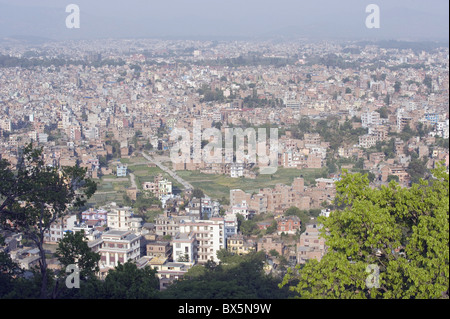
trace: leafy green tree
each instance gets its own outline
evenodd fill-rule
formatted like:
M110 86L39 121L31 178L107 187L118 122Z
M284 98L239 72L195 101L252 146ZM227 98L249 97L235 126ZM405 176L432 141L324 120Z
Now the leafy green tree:
M240 224L239 230L241 231L243 235L250 236L248 235L253 235L259 232L258 226L257 225L255 221L251 220L243 220Z
M380 119L381 118L387 119L389 114L388 108L386 107L387 106L389 106L390 102L390 96L388 93L384 101L386 105L386 106L384 107L382 107L376 110L380 115Z
M429 93L432 92L432 78L429 76L425 76L424 81L423 79L423 83L427 88L427 90Z
M428 173L428 170L426 166L427 162L427 158L424 156L422 159L414 158L413 157L408 165L407 171L410 177L411 182L414 183L419 183L419 182L421 178L425 178L427 173Z
M336 183L336 203L339 208L327 218L319 217L324 226L321 230L321 234L326 240L328 252L320 261L312 260L306 263L302 269L290 270L279 287L288 286L293 279L298 281L289 287L302 298L383 298L387 299L408 298L420 299L427 298L449 298L449 178L443 165L432 172L435 178L427 181L422 180L410 188L403 188L393 181L388 185L377 189L372 189L366 176L344 172L343 178ZM378 276L370 269L378 269ZM378 280L372 281L375 275Z
M100 254L93 252L89 246L83 230L79 232L73 233L69 232L65 234L58 244L55 255L60 263L63 270L59 279L56 283L54 289L54 299L61 293L63 294L63 298L73 297L73 292L78 293L78 289L65 289L61 282L65 280L67 274L63 271L70 265L77 265L80 277L80 287L90 281L97 281L96 274L99 270L98 263L100 259ZM86 286L82 288L85 290Z
M119 264L115 269L109 271L103 284L102 298L115 299L154 299L158 297L159 284L159 280L156 275L157 271L147 266L140 270L134 262L129 261L123 264Z
M9 254L4 251L0 251L0 298L1 298L8 294L14 288L15 282L15 277L21 274L22 270L17 263L13 262ZM4 245L4 239L0 234L0 247Z
M388 184L389 183L392 181L394 181L398 183L399 181L399 177L395 175L388 175L387 180Z
M396 81L394 85L394 89L396 93L400 92L401 87L401 83L400 81Z
M268 234L272 234L277 231L278 225L276 221L277 220L273 220L271 225L268 227L266 229L265 233Z
M278 257L280 256L279 252L274 249L271 249L269 252L270 255L274 257Z
M61 169L45 165L42 155L42 149L33 149L31 144L22 150L15 171L6 160L0 160L0 222L3 227L17 232L21 232L36 245L40 253L39 267L42 281L40 298L48 298L48 277L46 255L43 247L45 234L53 223L67 215L69 206L75 208L84 206L88 198L92 196L96 189L96 183L85 177L86 169L78 167L65 167Z
M90 277L94 277L99 270L98 263L100 259L100 255L97 253L92 251L89 246L83 230L75 233L69 232L64 234L64 236L60 241L56 250L56 256L63 268L67 267L69 265L76 264L80 271L80 279L86 279Z
M263 269L265 258L264 252L253 252L243 256L233 255L226 256L226 263L222 263L216 264L212 262L204 266L198 265L193 267L183 278L174 282L165 290L161 292L161 298L176 299L182 298L183 299L283 299L290 296L288 289L278 290L277 286L280 281L269 275L265 274Z
M197 188L193 190L192 195L193 198L197 198L200 199L204 197L204 192L200 189Z
M310 220L310 218L306 212L299 209L298 207L292 206L284 213L286 217L287 216L296 216L300 218L301 222L301 226L300 230L302 234L306 229L306 225Z

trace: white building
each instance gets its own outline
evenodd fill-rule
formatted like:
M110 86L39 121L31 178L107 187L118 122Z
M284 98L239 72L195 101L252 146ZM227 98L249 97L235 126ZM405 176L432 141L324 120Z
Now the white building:
M130 231L110 230L102 235L102 240L98 252L101 254L100 265L101 270L106 268L107 269L113 268L117 266L119 262L123 264L130 260L133 261L137 261L140 257L140 244L141 236L137 235Z
M232 236L235 235L237 235L238 231L238 222L237 217L232 215L233 214L227 214L225 217L225 238L227 239Z
M179 233L172 239L173 251L173 260L176 262L190 263L194 263L196 259L197 253L197 245L195 236L193 232L188 233Z
M232 178L236 178L241 177L244 175L244 164L242 163L232 163L230 169L230 175Z
M224 218L215 217L208 220L199 220L179 223L179 228L180 234L190 234L192 233L196 240L196 256L194 256L197 263L205 263L209 260L216 262L218 262L217 251L226 248L225 227ZM176 248L174 248L174 257L175 253Z
M117 171L116 173L117 177L126 177L127 175L127 165L126 165L121 164L117 165Z
M245 220L248 220L249 210L247 203L244 199L240 204L236 204L232 206L231 211L231 215L236 216L239 214L243 216Z
M380 113L373 111L371 112L366 112L361 114L361 124L363 128L366 128L373 125L379 125L381 124Z
M63 238L65 232L69 231L73 231L76 224L76 215L65 216L62 220L57 220L51 225L49 230L47 230L44 234L44 241L47 242L56 243Z
M113 202L110 207L110 210L107 215L107 226L111 229L117 230L126 231L130 230L136 232L140 232L142 225L142 218L132 216L134 215L133 211L131 207L119 207Z

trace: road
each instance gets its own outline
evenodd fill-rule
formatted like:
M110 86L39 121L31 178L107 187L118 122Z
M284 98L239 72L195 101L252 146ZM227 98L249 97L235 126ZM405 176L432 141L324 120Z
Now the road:
M157 165L159 168L167 173L178 182L184 186L185 190L194 189L194 187L189 183L183 179L173 171L165 166L160 162L156 160L150 156L142 152L141 154L149 161Z
M136 188L137 190L137 185L135 179L135 175L133 173L129 173L131 185L132 188Z

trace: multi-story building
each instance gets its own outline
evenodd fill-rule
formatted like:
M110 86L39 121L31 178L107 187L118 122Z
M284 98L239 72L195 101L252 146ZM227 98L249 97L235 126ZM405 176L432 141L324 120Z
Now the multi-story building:
M146 254L147 256L158 257L170 258L172 254L172 247L169 241L151 241L146 243Z
M297 263L302 264L306 263L307 260L312 259L317 259L319 262L326 252L325 239L320 236L320 231L321 226L316 224L311 224L306 226L306 231L300 235L300 239L297 250Z
M225 227L225 223L224 218L215 217L208 220L182 221L179 225L179 229L180 231L176 238L180 237L180 240L189 241L191 244L191 238L195 238L194 242L196 249L194 249L194 258L197 263L205 263L209 260L211 260L218 263L217 254L218 251L226 248ZM176 247L174 247L174 259L178 251ZM176 243L175 239L173 243Z
M173 260L176 262L181 262L193 264L196 262L197 256L197 241L195 236L193 232L187 233L177 233L173 239L172 237L173 255Z
M296 216L287 216L281 218L277 220L277 233L280 234L284 233L289 234L296 234L297 231L300 230L301 224L300 218Z
M226 214L224 218L225 226L224 225L225 231L225 237L228 238L231 236L236 235L238 231L238 221L236 216L231 214Z
M365 112L361 114L361 126L364 128L366 128L370 126L376 126L380 124L381 124L380 113L378 112L373 111L371 112Z
M130 230L137 232L141 231L142 223L142 218L138 217L134 217L133 211L131 207L120 207L115 204L117 203L111 203L110 210L107 215L107 225L110 229L127 231Z
M161 236L169 236L174 237L179 231L179 226L180 222L189 217L183 216L172 216L170 215L166 212L163 213L155 218L155 231L156 235Z
M272 236L268 235L269 236L265 236L258 241L257 244L257 251L264 251L268 253L272 250L274 250L278 252L278 254L283 255L285 251L286 247L284 243L281 239L276 238Z
M247 254L253 251L256 251L256 242L250 242L246 240L245 240L244 236L240 234L236 234L227 238L227 250L232 253L239 255L242 255Z
M230 169L230 175L232 178L236 178L241 177L244 175L244 164L242 163L232 163Z
M153 182L146 182L142 184L143 190L145 190L150 192L160 199L164 196L172 194L172 182L166 179L160 174L159 174L155 177Z
M141 236L136 234L131 231L111 230L102 234L100 247L98 251L101 257L100 262L100 269L110 269L116 267L120 261L122 264L128 261L137 261L141 255L140 246Z
M303 209L307 210L310 209L311 201L311 196L305 193L304 178L299 177L295 178L291 186L289 186L282 184L278 184L273 188L268 188L260 189L258 194L245 193L244 191L237 189L230 190L230 203L231 207L246 202L249 212L253 211L256 214L264 213L268 211L270 212L281 211L289 208L292 206L296 206L303 210Z
M126 177L127 175L127 165L119 164L116 169L117 169L116 173L117 177Z
M108 214L107 210L101 208L99 209L90 208L87 210L82 212L81 217L81 222L84 223L97 223L97 222L102 225L106 224L107 222L107 214Z
M366 134L364 135L359 136L359 146L363 148L369 148L373 146L376 146L376 144L379 140L379 136L370 134Z
M60 241L64 236L64 233L68 231L73 231L74 228L76 224L76 215L69 215L71 216L66 216L63 218L52 223L49 229L44 234L44 241L47 243L56 243Z

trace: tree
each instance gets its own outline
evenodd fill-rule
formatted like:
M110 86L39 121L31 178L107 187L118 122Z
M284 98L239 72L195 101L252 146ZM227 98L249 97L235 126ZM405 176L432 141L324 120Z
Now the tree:
M375 110L380 114L380 118L384 118L387 119L388 117L389 112L387 107L385 106ZM386 104L388 107L389 103L389 94L388 94L385 99ZM386 101L387 98L387 103Z
M298 207L292 206L285 212L285 216L296 216L300 218L301 222L301 233L303 233L306 229L306 224L309 222L310 218L306 213L306 212L299 209Z
M0 299L12 291L15 284L15 280L14 280L16 276L21 274L22 270L17 263L13 262L9 254L5 251L0 251ZM0 234L0 247L4 245L4 239Z
M427 90L430 94L432 91L432 78L429 76L425 76L424 81L423 79L423 83L427 88Z
M408 165L407 171L410 177L411 182L414 183L419 183L419 182L421 178L425 178L428 171L426 166L427 162L428 161L426 156L424 156L421 160L417 158L413 158Z
M265 234L271 234L278 230L278 225L276 221L277 220L273 220L271 224L271 225L266 228Z
M253 235L259 232L259 229L255 221L251 220L242 220L240 224L239 229L242 233L244 235L248 236Z
M387 180L388 184L389 183L393 180L398 183L399 181L399 177L396 175L388 175Z
M394 85L394 89L395 93L401 92L400 91L401 87L401 83L400 81L396 81Z
M222 262L218 264L211 262L203 266L198 265L193 267L184 275L183 279L175 281L165 290L161 292L161 297L171 299L279 299L283 299L290 296L288 289L280 290L276 289L279 281L271 276L264 273L263 269L265 257L265 252L252 252L244 256L223 254L221 256L226 258L226 265Z
M23 149L18 161L17 167L14 171L6 160L0 161L0 222L4 228L17 232L21 232L36 245L40 253L39 267L42 281L40 298L47 298L48 278L46 255L43 247L45 234L53 223L61 219L68 214L68 207L76 208L84 206L86 200L92 196L96 189L96 183L85 177L87 170L78 166L58 168L45 165L42 155L42 149L34 149L31 144Z
M302 298L412 298L416 299L431 298L448 298L449 286L449 178L443 165L433 171L434 179L426 181L422 180L410 188L402 188L395 181L378 189L370 188L368 178L359 174L348 174L345 170L341 180L336 183L336 204L339 208L332 213L328 218L320 217L319 221L324 224L320 234L325 238L328 252L320 261L312 260L306 263L302 269L297 268L297 275L291 268L279 287L287 286L293 278L299 281L290 287Z
M61 279L65 279L65 274L64 270L70 265L77 265L79 271L80 279L83 283L96 278L95 275L99 270L98 263L100 260L100 254L92 251L88 245L86 237L83 230L75 233L70 232L66 233L60 241L56 250L56 256L62 267L62 275L56 283L54 291L54 298L57 294Z
M204 194L202 190L197 188L193 190L192 195L193 198L197 198L200 199L204 197Z
M274 249L271 249L269 252L269 254L273 257L278 257L280 256L279 252Z
M157 271L156 269L152 269L148 266L140 270L134 262L129 261L124 264L119 263L117 267L110 271L106 277L103 285L102 298L117 299L153 299L157 297L159 288L159 280L156 275Z

